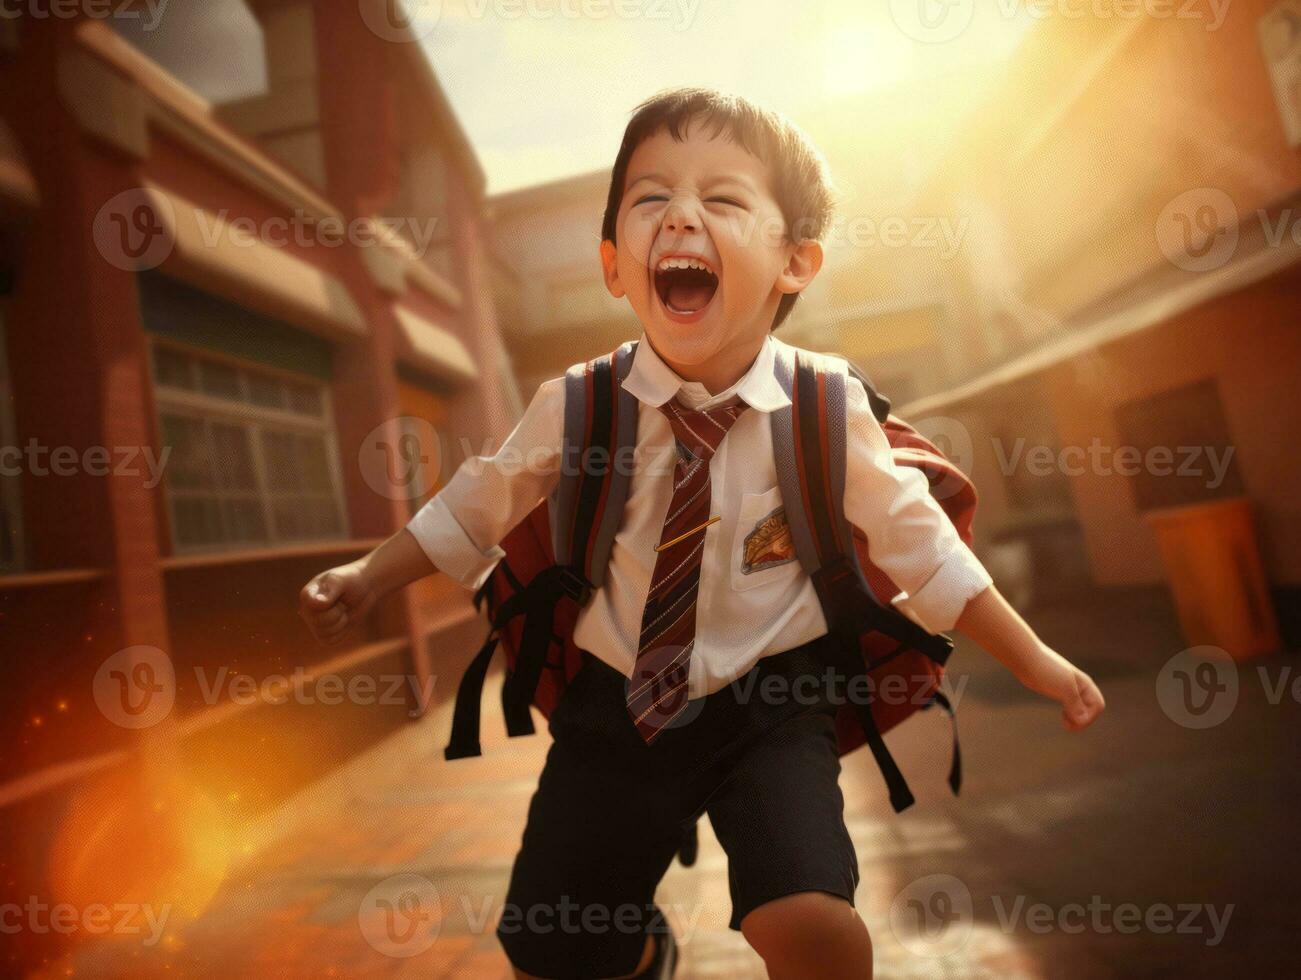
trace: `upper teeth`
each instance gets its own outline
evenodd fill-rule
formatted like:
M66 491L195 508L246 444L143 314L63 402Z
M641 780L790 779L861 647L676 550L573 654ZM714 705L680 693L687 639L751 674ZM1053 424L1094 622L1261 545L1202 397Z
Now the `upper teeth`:
M683 257L669 257L661 260L656 267L658 271L662 271L672 268L690 268L702 270L713 273L713 271L707 264L702 261L695 259Z

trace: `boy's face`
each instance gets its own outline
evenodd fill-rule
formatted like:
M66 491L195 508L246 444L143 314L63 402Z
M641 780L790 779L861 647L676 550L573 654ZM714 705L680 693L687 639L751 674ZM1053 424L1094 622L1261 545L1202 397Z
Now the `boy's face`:
M655 349L674 366L695 367L737 351L748 351L751 359L769 330L782 294L802 290L821 266L821 247L816 241L788 242L782 213L769 188L766 165L723 132L712 138L713 124L692 120L678 142L664 129L642 142L631 155L616 224L618 243L602 242L601 253L607 286L614 296L627 296ZM688 256L706 269L669 268L665 259Z

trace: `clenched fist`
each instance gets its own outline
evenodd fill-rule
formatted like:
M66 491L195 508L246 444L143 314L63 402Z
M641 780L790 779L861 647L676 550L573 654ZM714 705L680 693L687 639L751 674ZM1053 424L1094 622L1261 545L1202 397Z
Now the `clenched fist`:
M1030 689L1059 703L1062 709L1063 726L1070 731L1079 731L1091 724L1105 709L1105 700L1091 677L1076 667L1054 650L1041 644L1040 656L1025 667L1018 677L1021 683Z
M337 642L349 627L362 621L376 602L378 595L362 562L355 562L322 572L309 581L299 593L299 612L318 641L331 644Z

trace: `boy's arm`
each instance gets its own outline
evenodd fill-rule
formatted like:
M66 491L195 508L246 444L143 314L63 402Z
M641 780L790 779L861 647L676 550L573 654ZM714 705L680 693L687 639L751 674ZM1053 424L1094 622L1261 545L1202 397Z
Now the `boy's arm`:
M848 385L846 517L867 535L871 559L905 592L893 599L896 607L933 634L957 628L1006 666L1025 686L1062 704L1065 727L1073 730L1087 726L1106 704L1093 681L1045 644L1006 601L983 565L960 537L946 513L931 495L927 478L917 467L895 465L885 432L872 413L862 383L851 377Z
M406 529L433 564L468 589L478 590L505 553L499 543L559 482L564 420L565 382L563 375L542 383L518 423L494 456L474 456L467 459L442 489L408 522Z
M564 377L549 380L540 387L513 431L495 455L466 458L449 481L404 527L363 558L318 574L300 591L300 613L319 640L332 643L363 618L380 598L438 570L470 589L478 589L504 553L498 544L554 487L559 478L559 460L563 429Z
M891 599L896 608L932 634L952 630L968 601L992 585L992 577L958 534L949 518L932 496L926 475L916 467L896 465L886 434L872 412L862 383L850 376L847 387L847 436L845 510L847 519L866 534L871 559L903 592Z
M1105 707L1105 700L1092 679L1039 639L1032 629L992 584L967 603L956 624L957 628L1006 666L1025 687L1062 704L1063 724L1069 730L1079 730L1090 724Z

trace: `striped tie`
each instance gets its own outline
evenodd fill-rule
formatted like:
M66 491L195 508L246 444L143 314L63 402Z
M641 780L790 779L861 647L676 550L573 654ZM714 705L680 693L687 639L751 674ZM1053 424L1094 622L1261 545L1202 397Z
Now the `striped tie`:
M665 520L642 621L637 659L627 690L627 706L639 732L648 744L686 707L690 655L695 636L697 594L705 525L709 521L711 505L710 461L734 421L748 406L742 401L704 411L690 411L673 399L659 407L671 424L679 450L674 472L674 489Z

